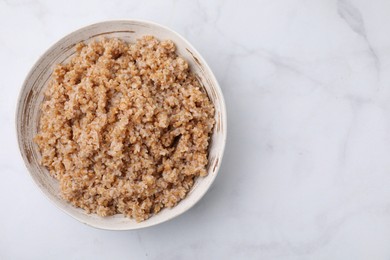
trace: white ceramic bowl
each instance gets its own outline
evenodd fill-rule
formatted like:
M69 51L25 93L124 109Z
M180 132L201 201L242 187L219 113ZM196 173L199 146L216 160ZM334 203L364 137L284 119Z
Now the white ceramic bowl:
M193 46L177 33L163 26L151 22L130 20L123 20L119 21L110 21L94 24L73 32L56 43L38 60L29 73L23 85L19 98L16 116L16 124L19 147L27 168L36 184L51 201L65 212L81 222L97 228L116 230L126 230L137 229L155 225L171 219L185 212L200 200L210 187L216 176L221 163L226 140L226 111L223 96L217 81L209 67ZM169 39L173 40L177 47L177 53L188 61L193 72L197 74L201 82L215 106L215 118L216 122L211 139L209 154L208 175L203 178L198 178L189 194L175 207L171 209L165 209L143 222L139 223L120 214L109 217L101 217L94 214L86 214L84 210L75 207L63 200L59 194L58 182L50 176L47 170L39 164L40 156L38 149L33 140L38 130L40 113L39 106L44 97L44 91L51 74L54 65L68 60L70 56L74 54L74 45L82 41L90 41L102 36L107 37L117 37L131 42L144 35L155 35L159 40Z

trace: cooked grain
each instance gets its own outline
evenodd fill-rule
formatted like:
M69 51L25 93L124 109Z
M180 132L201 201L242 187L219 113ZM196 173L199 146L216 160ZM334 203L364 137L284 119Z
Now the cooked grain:
M186 61L175 53L175 44L171 41L159 41L151 36L146 36L131 44L115 38L91 42L87 44L81 43L76 46L76 52L69 63L57 65L52 75L52 79L45 93L45 100L41 106L40 129L35 139L42 156L41 162L59 182L62 197L75 206L85 209L89 213L96 213L102 217L121 213L138 221L144 221L166 207L171 208L184 198L192 187L197 176L206 176L207 154L209 139L214 123L214 108L196 77L192 74Z

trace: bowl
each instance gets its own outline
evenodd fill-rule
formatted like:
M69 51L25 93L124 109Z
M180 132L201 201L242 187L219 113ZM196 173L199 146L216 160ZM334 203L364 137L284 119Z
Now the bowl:
M216 79L206 62L190 43L177 33L170 29L152 22L133 20L122 20L118 21L108 21L95 24L82 28L64 37L47 50L33 66L23 84L19 97L16 115L16 128L19 147L26 166L33 180L43 193L59 208L74 218L85 224L98 228L112 230L129 230L149 227L169 220L185 212L197 203L209 189L216 177L221 164L226 140L226 110L223 95ZM45 167L40 164L40 155L37 145L33 142L33 138L38 132L40 113L40 105L44 98L44 91L53 69L56 64L66 62L75 52L75 45L82 41L91 41L103 36L108 38L115 37L131 42L144 35L153 35L160 40L171 39L176 45L178 54L188 61L192 71L196 74L215 107L215 119L216 123L214 127L209 148L207 171L209 175L197 178L193 187L184 199L171 209L164 209L144 222L137 222L120 214L108 217L101 217L95 214L87 214L84 210L74 207L60 196L58 181L51 176Z

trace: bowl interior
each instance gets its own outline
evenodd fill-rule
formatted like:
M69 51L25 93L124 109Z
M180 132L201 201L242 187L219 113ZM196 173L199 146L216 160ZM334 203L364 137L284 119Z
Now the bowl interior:
M169 29L149 22L133 21L111 21L92 25L74 32L62 39L54 45L39 59L30 72L25 81L20 94L16 117L18 141L22 156L29 171L34 181L51 201L64 211L83 223L99 228L115 230L125 230L141 228L154 225L168 220L183 213L196 203L205 193L215 178L221 162L226 138L226 112L222 93L214 76L204 60L192 46L179 35ZM37 145L32 141L39 128L39 107L44 97L44 91L49 79L54 65L67 61L75 53L74 46L81 41L90 41L102 37L116 37L131 42L144 35L155 35L159 40L172 39L176 45L178 54L187 60L199 79L215 106L215 116L216 124L211 139L209 154L208 175L203 178L198 178L194 186L185 199L172 209L165 209L156 215L143 222L139 223L120 214L109 217L100 217L94 214L86 214L83 210L74 207L62 199L59 193L58 182L50 176L46 169L40 165L40 156Z

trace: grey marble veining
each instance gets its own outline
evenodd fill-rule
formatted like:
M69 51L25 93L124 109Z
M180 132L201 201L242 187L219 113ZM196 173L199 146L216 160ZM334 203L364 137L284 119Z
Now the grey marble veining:
M390 0L331 0L185 1L102 1L0 0L0 145L0 202L3 207L0 217L0 259L106 259L113 257L122 259L390 259ZM23 80L31 66L50 45L68 33L80 27L103 20L128 18L151 20L170 27L186 37L205 58L217 76L225 96L228 112L228 140L223 164L214 186L201 201L187 213L165 224L134 232L111 232L98 230L82 225L55 208L36 188L27 173L18 152L15 133L14 118L17 97Z

